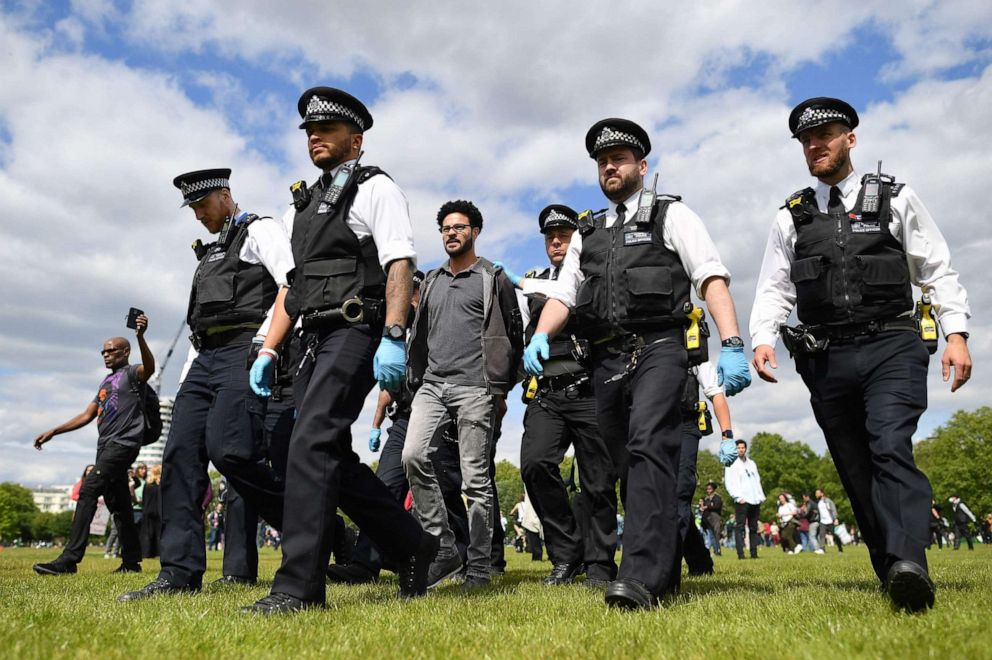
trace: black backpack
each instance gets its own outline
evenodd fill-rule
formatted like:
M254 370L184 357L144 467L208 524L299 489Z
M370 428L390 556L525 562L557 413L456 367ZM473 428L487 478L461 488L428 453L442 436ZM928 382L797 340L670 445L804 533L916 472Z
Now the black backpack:
M163 430L163 423L161 419L160 403L158 395L154 389L147 383L138 383L132 376L132 370L128 368L128 375L130 390L139 400L144 421L141 442L142 446L150 445L159 439Z

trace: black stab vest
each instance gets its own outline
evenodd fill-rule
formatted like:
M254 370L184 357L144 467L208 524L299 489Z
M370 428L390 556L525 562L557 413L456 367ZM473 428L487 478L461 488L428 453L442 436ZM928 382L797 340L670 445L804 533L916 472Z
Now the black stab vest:
M549 344L549 360L567 360L575 364L568 371L573 372L584 370L583 366L578 363L573 354L574 345L571 339L572 335L579 336L578 322L574 314L570 316L566 325ZM536 331L537 325L546 302L546 300L533 297L528 297L528 307L530 318L529 323L524 332L525 338L524 346L528 345ZM537 279L550 280L553 272L553 268L547 268L540 272L526 275Z
M684 325L686 321L686 305L690 303L691 282L678 255L664 245L663 230L666 213L671 202L678 201L678 197L662 196L657 200L649 223L639 224L632 222L605 228L605 213L601 212L579 227L582 234L582 248L580 266L585 278L579 288L574 312L583 336L596 341L606 336L655 331Z
M357 192L359 184L378 174L388 175L377 167L359 166L346 184L335 206L327 213L317 214L324 191L322 180L314 184L306 208L296 212L291 240L295 267L286 301L286 312L294 318L302 314L339 308L346 301L356 297L365 300L384 300L386 277L380 264L376 244L371 236L359 239L346 221Z
M892 319L913 309L912 287L904 248L890 232L891 212L891 199L899 194L903 184L882 183L878 214L863 214L862 209L864 191L862 187L853 211L840 216L831 216L818 210L813 189L807 188L791 196L786 203L797 232L794 261L791 266L790 280L795 284L797 296L797 316L802 323L810 325L837 325Z
M192 331L203 334L213 327L245 323L262 323L277 294L277 286L265 266L261 264L251 264L241 260L239 254L248 236L248 226L259 217L251 214L246 219L229 230L235 232L227 247L218 243L209 244L194 275L188 307L187 321Z

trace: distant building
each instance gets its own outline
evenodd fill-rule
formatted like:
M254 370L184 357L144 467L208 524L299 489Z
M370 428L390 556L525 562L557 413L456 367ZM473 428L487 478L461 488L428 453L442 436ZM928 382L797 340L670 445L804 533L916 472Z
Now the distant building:
M74 485L69 485L65 486L60 486L38 487L31 491L35 504L41 512L56 513L75 509L75 503L71 498L71 493Z
M163 426L162 434L157 441L141 448L135 463L144 463L149 467L162 463L165 444L169 434L171 424L174 402L174 397L162 397L160 400L160 409Z

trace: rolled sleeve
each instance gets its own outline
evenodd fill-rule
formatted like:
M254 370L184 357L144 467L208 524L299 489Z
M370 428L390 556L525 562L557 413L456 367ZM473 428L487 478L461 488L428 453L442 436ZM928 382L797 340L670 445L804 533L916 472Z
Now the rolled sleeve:
M279 221L272 218L262 218L249 225L248 230L249 237L241 256L245 261L259 263L265 267L279 287L288 286L287 275L294 267L294 261L290 241L284 225Z
M576 231L573 235L560 269L557 280L530 278L524 278L521 288L525 296L541 298L553 298L561 302L571 309L575 306L578 289L584 278L580 265L582 242L581 235Z
M724 388L718 384L718 377L716 369L712 362L708 361L697 366L697 378L704 395L711 401L716 395L724 394Z
M730 283L730 272L722 262L716 246L699 216L684 204L678 202L670 204L666 217L664 228L664 239L666 246L678 254L685 270L693 284L697 295L703 299L701 289L704 282L713 277L721 277Z

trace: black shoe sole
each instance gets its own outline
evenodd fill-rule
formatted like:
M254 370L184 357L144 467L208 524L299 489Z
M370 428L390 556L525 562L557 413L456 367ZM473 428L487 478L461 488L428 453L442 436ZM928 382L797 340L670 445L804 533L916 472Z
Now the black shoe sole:
M63 571L53 570L47 567L40 564L36 564L31 568L39 575L49 575L53 576L60 575L68 575L75 574L76 570Z
M628 588L618 587L611 585L608 589L604 597L605 601L608 606L630 611L651 609L657 605L657 599L648 597L646 603L642 595Z
M919 612L933 607L934 601L934 591L925 576L909 572L901 572L891 578L887 587L888 594L896 607L904 609L910 612Z

